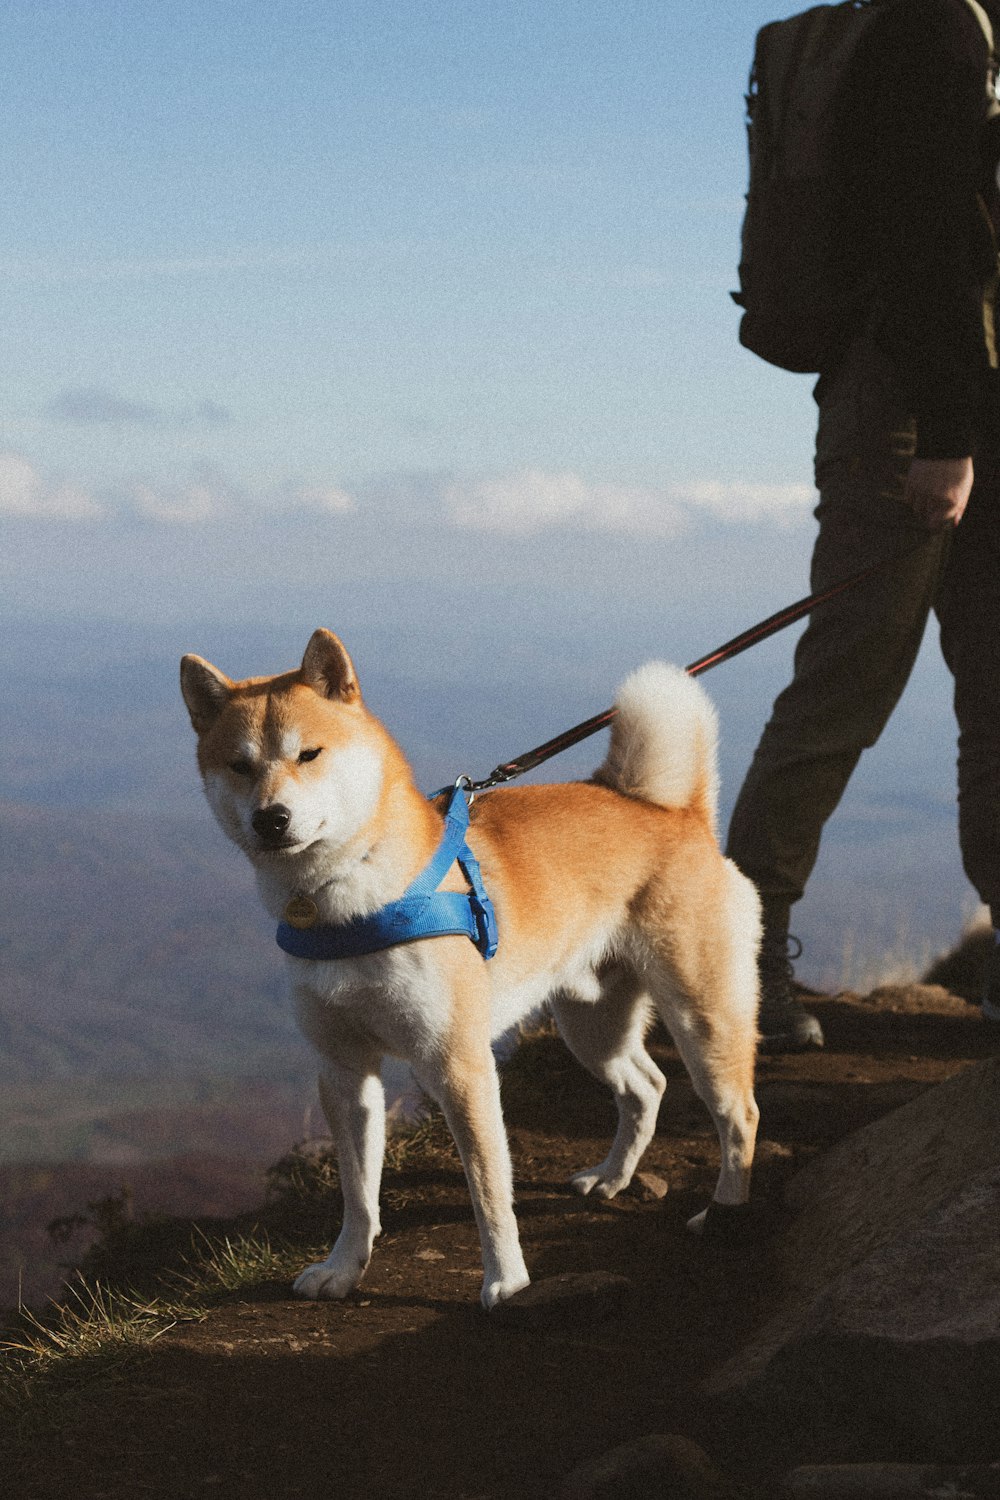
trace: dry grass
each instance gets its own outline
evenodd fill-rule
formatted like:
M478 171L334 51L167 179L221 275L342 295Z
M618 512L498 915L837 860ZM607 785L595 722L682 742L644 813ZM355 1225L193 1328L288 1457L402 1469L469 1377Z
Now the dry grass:
M22 1436L57 1423L66 1402L97 1385L114 1385L127 1367L146 1354L153 1342L180 1321L201 1320L207 1309L184 1297L147 1297L77 1281L68 1285L63 1301L41 1315L21 1309L19 1331L0 1344L0 1410L8 1437Z
M150 1295L109 1287L78 1277L68 1284L62 1300L40 1313L21 1308L18 1331L0 1343L0 1409L9 1435L24 1435L59 1422L65 1402L101 1386L115 1385L127 1368L148 1355L154 1342L179 1323L204 1320L211 1306L227 1296L278 1278L286 1282L302 1265L302 1249L272 1244L266 1232L211 1236L194 1229L190 1256L181 1268L164 1274L161 1293Z
M282 1158L268 1173L268 1200L259 1217L268 1227L255 1223L244 1230L188 1228L188 1250L167 1269L180 1227L174 1222L133 1223L116 1202L90 1206L102 1236L88 1260L90 1274L78 1273L68 1282L62 1298L40 1313L21 1308L15 1332L0 1341L0 1422L10 1432L57 1421L64 1400L98 1383L113 1384L125 1368L148 1353L155 1341L178 1323L202 1320L215 1302L271 1281L290 1282L306 1260L320 1258L326 1251L316 1246L330 1235L331 1220L339 1216L339 1183L336 1162L329 1148L303 1147ZM417 1124L390 1137L385 1156L389 1176L456 1153L442 1115L435 1110ZM144 1284L149 1280L147 1260L159 1241L164 1257L150 1287L141 1291L121 1283L126 1279L130 1246L137 1256L137 1275ZM114 1266L113 1285L98 1269Z

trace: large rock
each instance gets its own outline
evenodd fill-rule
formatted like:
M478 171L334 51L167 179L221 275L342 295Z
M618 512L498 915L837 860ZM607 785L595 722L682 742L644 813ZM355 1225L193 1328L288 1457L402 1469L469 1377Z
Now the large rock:
M492 1309L490 1319L496 1325L530 1331L543 1328L592 1326L620 1309L633 1291L633 1283L624 1276L602 1271L564 1272L534 1281Z
M698 1446L687 1438L674 1434L651 1434L611 1450L598 1458L580 1465L564 1480L561 1500L740 1500L739 1493Z
M840 1466L803 1466L785 1478L783 1489L792 1500L1000 1500L1000 1464L956 1467L952 1466L893 1464L859 1464Z
M947 1459L994 1458L1000 1435L1000 1058L967 1070L849 1138L807 1168L789 1185L788 1202L796 1216L776 1249L775 1268L786 1292L784 1310L709 1382L712 1392L741 1392L777 1421L811 1434L830 1453L855 1451L860 1441L870 1452Z

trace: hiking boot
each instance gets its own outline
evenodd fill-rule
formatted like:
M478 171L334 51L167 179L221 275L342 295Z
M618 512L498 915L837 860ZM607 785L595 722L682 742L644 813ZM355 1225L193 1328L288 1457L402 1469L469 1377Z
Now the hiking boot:
M796 938L768 939L766 935L759 959L761 987L761 1001L758 1022L760 1037L758 1050L765 1053L794 1052L825 1045L819 1020L804 1008L793 992L794 979L793 960L801 955L801 945Z
M984 1020L996 1024L1000 1024L1000 931L994 931L995 940L987 963L981 1005Z

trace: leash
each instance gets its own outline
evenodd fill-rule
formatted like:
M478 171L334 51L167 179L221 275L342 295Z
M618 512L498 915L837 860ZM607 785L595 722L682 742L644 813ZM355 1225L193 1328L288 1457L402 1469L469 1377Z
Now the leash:
M686 673L695 677L732 658L794 623L815 609L846 591L908 557L925 545L927 538L898 553L869 565L823 590L815 592L778 611L687 666ZM474 793L487 790L526 774L549 759L611 724L618 711L613 706L582 722L527 752L499 765L484 780L467 782L468 791Z
M288 904L276 933L277 946L296 958L318 961L361 956L435 936L466 935L486 960L495 956L499 942L493 905L485 889L477 860L468 844L469 808L476 793L515 779L610 724L618 711L612 707L496 768L486 779L476 782L463 775L453 786L431 794L431 800L447 795L442 837L433 857L400 898L367 917L357 917L339 925L319 924L316 903L309 897L295 897ZM694 677L752 647L847 590L917 551L925 541L869 566L825 589L810 595L780 610L685 668ZM456 859L468 885L466 892L442 892L437 887Z

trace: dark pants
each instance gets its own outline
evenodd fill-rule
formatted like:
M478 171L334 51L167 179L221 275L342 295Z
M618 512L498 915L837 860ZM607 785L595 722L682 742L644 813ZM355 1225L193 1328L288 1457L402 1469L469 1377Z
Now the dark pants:
M1000 920L1000 447L995 433L975 456L975 487L965 516L957 528L931 534L917 524L901 498L917 435L881 350L865 339L852 348L833 378L820 382L816 470L819 531L812 560L811 585L817 591L879 559L911 549L906 557L815 611L796 649L793 681L777 698L734 809L727 852L760 889L767 909L777 913L801 897L818 853L823 826L837 805L862 751L875 743L903 691L917 655L931 607L939 617L943 654L955 680L955 709L959 727L959 832L965 873Z

